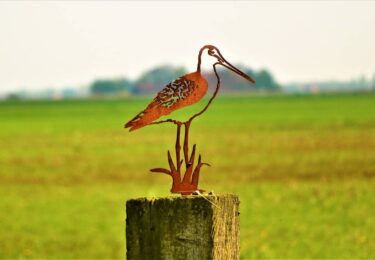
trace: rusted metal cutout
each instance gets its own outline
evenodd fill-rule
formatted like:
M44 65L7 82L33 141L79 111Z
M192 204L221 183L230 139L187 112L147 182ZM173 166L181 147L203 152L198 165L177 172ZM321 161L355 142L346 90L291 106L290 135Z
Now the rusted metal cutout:
M171 82L162 89L147 107L126 124L124 128L129 128L133 131L142 127L153 124L170 123L177 125L177 134L175 146L175 163L173 160L170 151L167 152L169 169L163 168L157 168L151 169L151 172L163 173L172 176L172 193L179 193L183 195L189 195L198 190L203 191L198 189L198 184L201 167L205 165L209 166L209 164L203 162L200 154L195 166L196 154L196 146L194 143L191 153L189 153L189 131L192 121L197 117L201 115L207 110L219 91L221 80L216 69L216 65L221 65L238 74L253 83L256 81L235 67L226 60L215 46L209 45L205 45L199 50L197 70L193 73L187 74ZM154 121L162 116L167 115L176 110L196 103L203 98L207 91L208 87L207 80L201 75L201 59L203 52L207 49L209 55L218 59L213 65L213 69L217 79L217 83L216 88L212 96L204 108L199 112L193 115L185 122L170 119L159 121ZM181 127L184 126L184 136L183 147L181 147L180 141ZM181 148L183 148L183 158L181 158ZM183 165L185 166L183 171Z

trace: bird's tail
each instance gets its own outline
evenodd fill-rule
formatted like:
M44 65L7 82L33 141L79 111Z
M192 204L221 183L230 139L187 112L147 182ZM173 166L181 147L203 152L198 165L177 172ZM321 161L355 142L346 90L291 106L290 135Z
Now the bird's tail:
M158 110L156 104L152 104L155 102L153 102L144 110L135 116L135 117L125 124L124 128L130 128L129 131L133 131L143 127L150 124L161 116L161 114Z
M129 131L133 131L145 125L143 124L141 124L141 118L143 117L144 111L141 112L128 122L126 123L124 127L126 128L130 128Z

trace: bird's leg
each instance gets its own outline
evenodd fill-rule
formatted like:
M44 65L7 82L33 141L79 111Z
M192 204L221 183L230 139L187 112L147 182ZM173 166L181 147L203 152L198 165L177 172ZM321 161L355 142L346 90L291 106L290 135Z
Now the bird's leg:
M195 157L196 145L194 144L191 155L189 159L189 161L187 165L185 174L183 180L184 183L191 183L191 177L193 170L194 161Z
M180 136L181 124L179 121L177 124L176 122L177 128L176 145L175 144L176 156L177 170L180 175L182 174L180 172L182 161L180 158L181 145L180 144Z
M190 157L189 156L189 146L188 148L189 142L189 130L191 123L190 119L189 121L185 122L185 132L184 149L185 163L186 167L186 171L182 182L185 183L191 183L191 178L193 171L194 161L195 157L196 145L194 144Z
M186 167L186 169L188 169L190 161L188 152L189 148L188 147L189 143L188 138L189 140L189 130L191 121L188 121L184 123L185 127L184 145L184 156Z

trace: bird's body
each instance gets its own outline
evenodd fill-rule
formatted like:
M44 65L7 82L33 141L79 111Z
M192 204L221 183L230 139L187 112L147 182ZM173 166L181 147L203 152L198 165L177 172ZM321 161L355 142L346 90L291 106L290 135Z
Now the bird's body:
M146 108L126 124L125 127L133 131L142 127L150 124L162 116L167 115L176 110L183 107L194 104L201 100L206 93L208 88L207 80L203 77L199 70L195 72L184 75L168 84L162 89Z
M208 87L207 80L201 75L201 58L203 51L207 50L208 55L215 57L217 61L213 64L213 68L218 81L217 85L212 97L202 111L194 115L186 122L190 122L197 116L201 115L208 107L214 98L215 98L220 86L220 80L216 70L216 65L221 65L229 69L248 80L255 83L253 79L235 67L226 60L223 57L220 52L215 46L209 45L203 46L199 52L197 69L194 73L187 74L173 81L164 87L143 111L138 114L131 120L125 124L125 128L130 128L130 132L147 125L159 123L170 122L181 124L184 123L171 119L155 122L160 117L169 114L175 110L197 103L206 94Z

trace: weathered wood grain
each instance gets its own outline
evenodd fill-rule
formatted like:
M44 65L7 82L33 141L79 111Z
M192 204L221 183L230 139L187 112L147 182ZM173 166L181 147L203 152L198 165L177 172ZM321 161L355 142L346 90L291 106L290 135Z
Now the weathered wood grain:
M198 195L191 196L170 197L158 198L142 198L129 200L126 204L126 212L127 216L126 223L127 259L218 259L239 259L239 198L235 195L219 195L215 196L207 195L202 196Z

